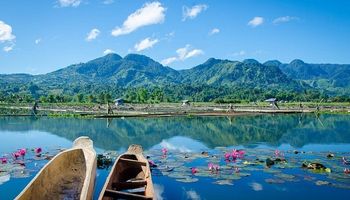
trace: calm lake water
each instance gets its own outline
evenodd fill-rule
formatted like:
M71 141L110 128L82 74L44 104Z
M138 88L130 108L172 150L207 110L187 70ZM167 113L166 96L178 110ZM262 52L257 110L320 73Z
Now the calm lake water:
M121 153L125 151L130 144L141 144L148 155L158 164L159 168L154 170L153 182L159 199L301 199L311 198L316 199L339 199L350 195L350 177L342 171L349 167L341 161L343 157L350 160L350 115L322 115L318 117L313 114L294 114L292 115L267 115L224 117L184 117L152 118L100 119L46 118L18 117L0 117L0 157L9 155L20 148L32 148L41 147L45 151L57 151L57 148L69 148L75 138L85 135L90 137L94 142L95 149L99 153L111 150ZM40 168L45 164L46 160L35 160L28 163L24 174L9 174L5 176L0 176L0 200L12 199L22 190ZM266 158L273 158L276 148L281 152L280 156L286 159L288 164L273 166L269 169L263 164L259 164L258 159L265 161ZM300 168L303 161L316 161L331 169L332 173L322 172L316 173L312 171ZM229 162L224 160L224 152L230 152L234 148L246 150L245 158ZM108 173L105 168L97 171L97 179L95 193L96 199ZM218 173L208 172L207 165L210 161L221 166ZM161 156L161 148L168 148L168 153L167 159ZM164 171L164 166L173 166L173 172ZM195 167L199 172L192 175L190 167ZM334 154L335 158L325 158L330 151ZM209 156L203 156L201 152L208 152Z

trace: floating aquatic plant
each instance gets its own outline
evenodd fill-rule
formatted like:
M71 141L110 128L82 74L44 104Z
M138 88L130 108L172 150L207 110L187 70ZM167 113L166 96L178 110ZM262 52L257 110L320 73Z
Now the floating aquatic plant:
M271 184L283 184L285 181L281 179L275 179L269 178L271 179L265 179L265 182Z
M233 184L232 180L217 180L219 181L215 181L214 184L223 185L233 185Z

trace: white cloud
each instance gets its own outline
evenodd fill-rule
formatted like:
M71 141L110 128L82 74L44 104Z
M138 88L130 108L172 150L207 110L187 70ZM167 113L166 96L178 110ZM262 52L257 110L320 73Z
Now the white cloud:
M263 190L263 186L261 184L254 182L250 184L251 188L255 191L262 191Z
M0 176L0 185L1 185L6 182L10 180L11 176L10 178L10 174L8 174L6 175Z
M165 59L161 61L161 64L166 65L170 64L176 61L183 61L192 57L195 57L204 54L204 51L200 49L192 49L190 45L187 44L185 47L177 49L176 51L177 55L176 57L170 57Z
M172 144L171 142L167 140L163 140L160 144L161 147L164 148L165 148L171 151L177 151L183 153L188 152L186 153L191 152L192 152L192 150L183 145L176 144Z
M62 7L76 7L80 5L82 1L83 0L58 0L59 5Z
M39 38L35 40L35 44L39 44L42 40L43 39Z
M164 192L164 186L162 185L156 184L152 185L154 186L155 199L159 200L163 200L163 197L162 196Z
M103 3L103 4L107 4L106 5L114 3L114 0L104 0Z
M164 22L166 9L162 6L160 2L154 1L156 2L148 3L144 4L142 8L139 9L133 13L129 15L127 19L123 22L123 26L121 27L116 27L116 28L112 30L111 34L116 37L122 35L128 34L136 30L141 27L150 25L157 24Z
M246 55L246 52L243 50L242 50L238 52L234 52L232 55L235 57L242 56Z
M15 35L12 34L12 27L4 22L2 21L0 21L0 41L1 43L6 42L10 42L14 40L16 38Z
M199 14L203 11L205 11L208 7L207 5L203 4L198 4L200 5L196 5L190 8L189 8L185 6L183 6L183 18L182 20L184 21L189 18L189 19L193 19Z
M256 27L262 24L263 24L264 20L264 18L262 17L254 17L253 19L248 22L248 25L252 27Z
M100 33L100 30L99 30L95 28L93 29L87 34L86 41L91 41L97 38Z
M187 199L194 200L200 200L201 198L199 194L195 191L193 190L188 190L190 191L186 191L186 193Z
M157 39L152 39L148 37L149 38L146 38L140 41L139 43L135 44L135 46L134 47L137 52L153 47L155 44L159 42L159 40Z
M12 51L14 46L14 44L11 44L13 45L3 47L3 51L8 52Z
M114 53L116 52L110 49L106 49L103 53L105 55L113 53Z
M215 28L211 30L209 34L209 35L213 35L218 33L221 31L219 30L221 29Z
M203 54L205 53L201 50L199 49L196 49L189 51L186 55L183 60L193 57L195 57Z
M166 34L165 36L166 38L170 38L175 36L175 32L173 31L171 32Z
M283 23L289 22L294 20L298 20L299 19L298 17L288 16L282 16L284 17L279 17L273 20L273 24L277 25Z
M161 64L164 65L168 65L178 60L178 58L176 57L170 57L168 58L167 58L161 61Z

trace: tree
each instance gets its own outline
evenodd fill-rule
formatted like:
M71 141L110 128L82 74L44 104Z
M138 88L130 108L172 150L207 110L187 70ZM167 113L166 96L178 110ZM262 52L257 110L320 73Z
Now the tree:
M94 103L95 102L95 98L91 93L88 97L88 102L90 103Z
M101 104L105 102L105 96L104 92L101 92L98 96L98 100L100 104L101 102Z
M53 94L49 94L47 98L47 102L50 103L56 103L55 96Z
M105 93L104 96L104 102L107 103L112 101L112 98L110 93Z
M83 103L84 99L84 94L80 93L78 95L77 93L76 99L77 97L77 102L82 103Z

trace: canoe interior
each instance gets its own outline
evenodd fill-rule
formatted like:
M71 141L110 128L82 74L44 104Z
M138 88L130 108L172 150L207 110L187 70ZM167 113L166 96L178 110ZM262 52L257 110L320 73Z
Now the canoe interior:
M53 199L80 199L80 195L83 185L86 173L86 167L85 162L84 153L82 149L73 149L62 153L55 159L51 160L49 165L47 167L43 168L41 172L26 189L21 195L18 199L21 200Z
M151 179L148 162L142 154L142 150L140 151L130 151L130 147L127 153L123 154L119 157L114 165L110 174L108 178L105 186L101 194L100 199L106 200L119 199L153 199L153 185Z

